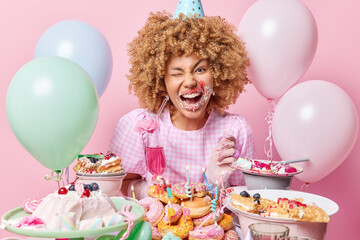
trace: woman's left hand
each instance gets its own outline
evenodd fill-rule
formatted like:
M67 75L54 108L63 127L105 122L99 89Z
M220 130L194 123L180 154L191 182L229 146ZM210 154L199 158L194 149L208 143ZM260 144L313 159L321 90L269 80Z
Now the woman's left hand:
M236 138L231 135L226 135L221 138L211 156L209 160L206 172L206 176L211 183L215 183L217 179L219 181L223 177L224 181L227 181L231 174L236 170L231 164L237 160L234 156L236 152L235 148ZM222 172L224 176L221 176Z

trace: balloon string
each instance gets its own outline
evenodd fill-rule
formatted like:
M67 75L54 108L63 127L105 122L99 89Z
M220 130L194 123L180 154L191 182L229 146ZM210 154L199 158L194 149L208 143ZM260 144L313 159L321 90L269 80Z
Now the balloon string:
M68 166L65 170L66 184L67 185L69 185L69 168Z
M60 187L60 182L62 179L63 171L55 170L51 172L49 177L49 174L46 174L45 176L45 180L49 181L50 180L55 179L56 183L57 181L58 187L59 189Z
M266 117L265 118L266 123L267 121L268 127L268 136L265 141L264 146L264 150L268 160L273 160L272 143L272 122L275 109L275 104L274 100L269 100L270 104L271 102L273 106L268 111L268 113ZM267 146L267 142L268 144L268 149Z

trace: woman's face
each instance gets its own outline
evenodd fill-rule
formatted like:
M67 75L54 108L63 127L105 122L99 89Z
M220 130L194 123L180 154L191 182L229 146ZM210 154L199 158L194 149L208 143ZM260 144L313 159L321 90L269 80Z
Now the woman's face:
M194 55L190 55L188 56L174 57L170 58L167 64L165 76L165 83L168 94L176 109L176 113L172 117L184 123L194 122L201 125L202 121L204 125L207 118L206 109L213 91L213 77L210 70L210 66L208 61L204 59L201 59Z

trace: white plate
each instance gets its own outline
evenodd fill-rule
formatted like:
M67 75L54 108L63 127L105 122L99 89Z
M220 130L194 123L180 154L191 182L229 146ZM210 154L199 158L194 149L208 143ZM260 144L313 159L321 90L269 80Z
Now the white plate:
M76 175L80 176L93 177L108 177L121 176L126 175L127 172L124 170L119 171L121 172L113 173L80 173L76 172Z
M282 198L287 198L291 199L298 198L303 198L305 204L314 203L321 208L330 216L334 214L339 210L339 206L333 201L327 198L314 194L298 191L287 190L269 189L264 189L260 190L246 190L251 195L258 193L260 194L262 198L266 198L275 201L277 201L279 197ZM238 209L232 206L230 200L230 196L233 194L240 194L241 191L244 191L244 187L233 187L226 190L228 193L231 192L224 201L228 204L227 206L230 210L236 213L244 213L256 216L260 216L259 215L246 212ZM265 217L271 219L281 219L275 217ZM287 219L290 221L296 221L291 219Z
M300 167L294 165L290 165L289 163L289 166L296 168L297 171L293 173L278 173L267 171L254 170L246 168L240 167L242 166L238 166L236 167L245 173L256 175L268 176L277 177L282 177L286 176L289 177L300 173L304 170ZM253 159L254 161L263 162L268 164L272 161L268 160ZM274 162L276 162L275 160Z

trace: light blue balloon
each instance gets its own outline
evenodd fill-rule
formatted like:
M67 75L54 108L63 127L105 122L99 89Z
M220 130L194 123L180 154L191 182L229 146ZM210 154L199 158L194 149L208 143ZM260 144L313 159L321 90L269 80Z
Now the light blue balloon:
M90 76L95 86L99 97L103 94L110 80L112 71L112 55L110 47L106 39L99 30L88 23L76 20L68 20L57 23L51 27L42 35L37 44L34 55L34 58L45 56L57 56L65 58L76 63L84 69Z

